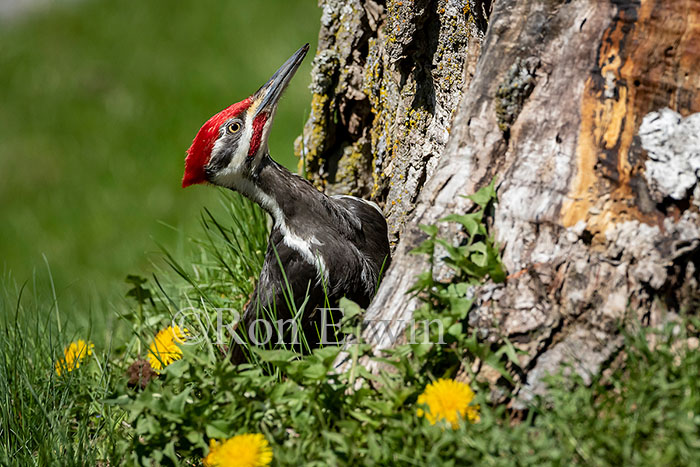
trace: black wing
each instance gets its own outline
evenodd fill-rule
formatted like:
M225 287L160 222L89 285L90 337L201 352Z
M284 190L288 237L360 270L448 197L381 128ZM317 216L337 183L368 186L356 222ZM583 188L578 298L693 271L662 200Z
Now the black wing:
M304 332L308 334L312 320L310 316L318 306L322 306L323 302L322 288L317 286L318 279L315 267L307 262L297 251L284 244L281 232L276 227L271 233L262 270L252 298L245 311L238 329L239 336L245 340L251 340L250 332L262 332L256 342L264 341L267 325L260 320L267 322L274 333L271 344L278 342L278 320L288 321L304 305L303 314L299 318ZM246 362L245 350L235 343L231 358L234 363ZM284 323L283 334L291 329L291 323ZM303 304L309 292L307 305ZM283 270L279 264L285 265Z
M348 210L359 219L361 227L361 233L354 242L362 254L369 258L376 271L380 271L383 265L385 270L389 265L390 259L390 248L388 238L388 227L384 216L377 205L365 200L351 196L344 195L332 197L336 202Z

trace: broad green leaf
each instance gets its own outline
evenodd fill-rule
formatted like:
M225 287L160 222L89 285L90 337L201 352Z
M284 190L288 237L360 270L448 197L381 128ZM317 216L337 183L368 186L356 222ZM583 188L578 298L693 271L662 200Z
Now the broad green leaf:
M163 451L164 454L177 465L180 461L175 451L175 440L170 440L172 441L168 442L164 450Z
M436 225L432 225L420 224L419 227L421 230L430 236L433 237L438 234L438 228Z
M447 333L452 335L454 336L458 336L462 334L462 329L463 327L461 323L458 322L453 324L447 329Z
M473 201L478 205L483 208L487 206L491 201L496 201L496 195L495 186L496 178L494 177L490 184L480 189L474 194L467 197Z
M264 349L256 347L251 347L254 352L259 356L262 361L273 363L286 363L292 361L298 357L298 353L290 350L280 349Z
M480 210L479 212L462 215L454 214L449 215L441 219L441 221L457 222L462 225L467 233L470 237L474 236L478 231L481 224L482 218L482 213Z
M184 374L189 368L189 364L186 360L182 359L174 362L168 365L165 369L165 373L169 376L176 378L181 378Z
M192 444L194 445L198 445L203 447L206 446L204 439L203 433L197 432L199 431L194 431L190 430L185 434L185 438Z
M215 420L207 423L205 429L207 437L213 439L225 439L231 436L230 429L230 422L221 420Z
M346 319L350 318L359 314L362 314L364 311L358 304L344 297L339 300L339 306L343 311L343 317Z
M338 346L328 346L320 348L314 349L313 354L316 357L327 367L332 364L342 348Z
M429 239L425 240L418 246L414 248L410 251L410 254L421 255L423 254L432 255L434 250L435 242L434 237Z
M192 390L192 386L188 386L179 394L175 396L168 402L167 406L168 410L175 414L182 415L184 412L184 408L187 400Z
M323 363L317 362L318 363L313 363L304 369L302 373L304 377L313 380L318 380L326 377L328 369Z

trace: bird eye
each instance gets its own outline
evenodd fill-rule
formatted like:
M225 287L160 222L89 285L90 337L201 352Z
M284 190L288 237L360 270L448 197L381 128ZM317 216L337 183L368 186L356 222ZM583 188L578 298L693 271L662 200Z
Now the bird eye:
M232 122L227 126L227 130L229 134L233 134L238 132L241 128L241 124L237 122Z

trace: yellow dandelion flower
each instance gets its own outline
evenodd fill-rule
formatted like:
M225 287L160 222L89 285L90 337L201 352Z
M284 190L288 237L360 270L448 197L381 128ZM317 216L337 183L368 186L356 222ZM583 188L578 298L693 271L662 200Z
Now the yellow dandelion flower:
M182 350L178 347L177 343L183 343L188 332L187 329L182 329L178 326L170 326L158 332L149 347L148 356L149 362L152 368L159 371L171 363L182 358Z
M263 435L259 434L248 434L238 435L222 442L218 442L214 440L210 440L210 452L203 460L205 467L261 467L268 466L272 460L272 451L267 441Z
M74 369L79 367L82 360L87 356L91 355L95 344L80 339L71 343L64 348L64 358L58 360L55 365L55 370L58 376L60 376L65 372L70 372Z
M423 405L427 406L427 410L419 409L417 411L418 416L425 416L433 425L440 420L446 420L454 430L458 427L460 419L467 419L472 422L479 421L479 405L470 405L474 397L474 393L468 384L449 379L441 379L428 385L425 390L418 398L417 403Z

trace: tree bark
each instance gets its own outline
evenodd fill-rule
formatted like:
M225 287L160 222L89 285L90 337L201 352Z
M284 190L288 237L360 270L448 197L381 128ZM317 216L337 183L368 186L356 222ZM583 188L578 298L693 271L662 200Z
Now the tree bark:
M364 319L390 321L391 331L368 337L378 351L391 346L418 304L406 293L419 273L428 269L428 262L408 253L425 238L417 225L435 223L447 214L469 212L472 202L464 198L497 176L498 203L493 226L509 276L504 284L485 284L476 291L476 302L467 320L483 339L496 344L506 336L522 351L516 376L521 384L520 403L544 391L542 377L567 362L586 379L606 368L622 343L620 328L631 317L653 326L675 312L697 308L700 237L700 0L498 0L494 2L429 0L375 2L371 0L344 1L321 1L324 11L314 75L312 112L298 148L309 177L328 191L350 192L372 198L384 205L395 247L393 263Z
M382 206L388 221L392 246L396 243L402 228L415 208L417 196L434 171L449 137L450 122L461 97L462 90L473 74L487 23L485 14L489 5L479 2L474 6L468 0L446 1L414 0L389 2L369 0L321 0L322 15L318 49L312 73L312 94L311 113L302 135L295 144L301 170L316 184L331 194L353 194L374 200Z

